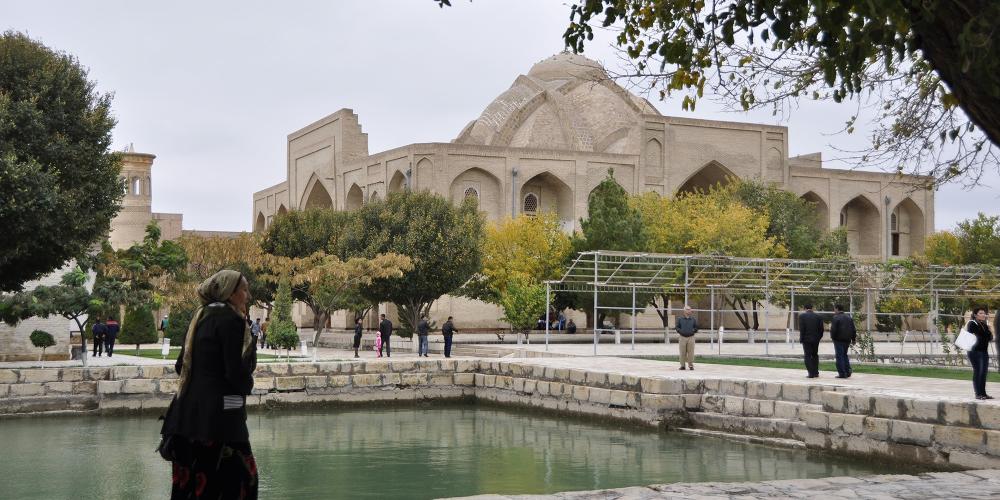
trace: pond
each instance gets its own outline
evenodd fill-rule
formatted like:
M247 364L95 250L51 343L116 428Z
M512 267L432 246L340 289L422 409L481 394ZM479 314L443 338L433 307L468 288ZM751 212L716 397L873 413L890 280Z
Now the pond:
M621 487L673 482L748 481L910 472L896 467L797 450L784 449L592 421L475 405L425 407L288 410L252 413L249 422L252 444L261 473L260 498L408 498L433 498L491 493L524 494ZM18 499L165 498L170 494L169 465L154 453L160 424L151 416L110 417L78 416L74 417L19 418L0 420L0 445L4 466L0 481L0 498Z

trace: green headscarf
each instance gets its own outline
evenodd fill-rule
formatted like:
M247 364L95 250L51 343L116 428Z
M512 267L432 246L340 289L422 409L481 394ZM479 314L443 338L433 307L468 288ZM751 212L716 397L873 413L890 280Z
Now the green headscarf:
M198 287L197 292L202 303L193 316L188 328L185 339L183 357L179 383L178 395L182 394L186 387L190 375L194 338L198 323L202 318L205 307L213 303L227 302L244 279L241 273L233 270L222 270L202 282ZM243 340L243 354L245 355L252 346L252 339L249 325L244 325ZM245 317L245 311L238 311L229 303L226 304L238 313L241 317Z

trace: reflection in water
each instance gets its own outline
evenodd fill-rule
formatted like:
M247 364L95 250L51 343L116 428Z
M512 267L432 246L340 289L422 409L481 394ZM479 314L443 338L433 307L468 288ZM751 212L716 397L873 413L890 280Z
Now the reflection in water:
M598 425L570 419L472 406L419 408L288 411L252 414L249 422L252 442L261 474L261 498L429 498L494 493L540 493L678 482L719 481L747 481L895 472L899 470L803 452L619 426ZM68 417L0 420L0 451L4 456L4 470L0 477L0 498L162 498L169 490L169 466L154 453L160 424L152 417Z

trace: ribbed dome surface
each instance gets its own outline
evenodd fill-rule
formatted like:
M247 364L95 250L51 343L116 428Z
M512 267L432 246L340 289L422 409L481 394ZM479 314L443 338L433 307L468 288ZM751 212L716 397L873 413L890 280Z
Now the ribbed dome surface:
M476 120L467 125L455 142L469 144L635 154L639 152L641 114L660 114L645 100L628 92L612 81L599 63L579 55L560 53L536 63L526 74L518 76L511 87L495 99Z

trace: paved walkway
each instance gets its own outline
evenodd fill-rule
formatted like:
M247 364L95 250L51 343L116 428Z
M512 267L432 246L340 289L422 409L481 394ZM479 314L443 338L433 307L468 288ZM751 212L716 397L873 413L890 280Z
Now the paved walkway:
M464 498L467 500L539 500L545 499L576 500L731 499L751 499L770 500L807 498L840 499L979 499L1000 498L1000 470L975 470L962 472L928 473L917 476L909 475L887 475L859 477L839 477L815 479L781 480L761 482L726 483L683 483L593 491L564 492L551 495L482 495Z

